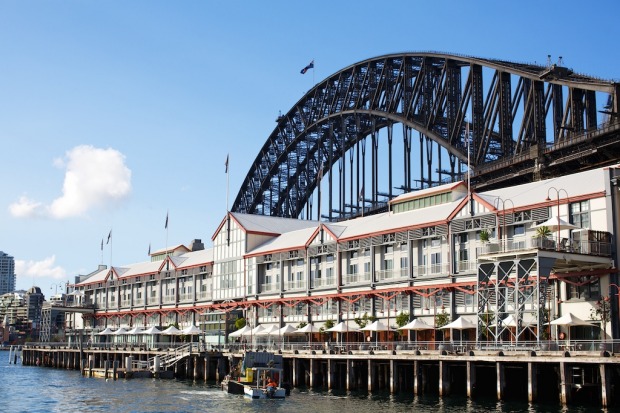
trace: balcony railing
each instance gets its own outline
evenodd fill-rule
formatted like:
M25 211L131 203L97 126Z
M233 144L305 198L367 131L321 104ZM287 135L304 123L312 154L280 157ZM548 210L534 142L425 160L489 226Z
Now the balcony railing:
M370 272L365 272L361 273L347 273L345 276L345 284L351 284L366 283L370 282Z
M280 283L264 283L266 284L261 284L261 291L264 292L273 292L280 291Z
M306 282L303 280L296 280L294 281L289 281L285 283L285 289L290 290L304 290L306 287Z
M408 268L402 268L398 269L380 270L376 272L377 277L377 281L383 281L392 280L403 279L408 277Z
M197 300L211 300L212 298L212 293L209 291L202 291L197 294Z
M311 288L313 288L335 286L335 277L329 277L325 278L320 278L312 279L311 282Z
M450 274L449 264L433 264L431 265L426 265L418 266L414 267L414 277L430 277L445 276Z
M176 301L176 295L164 295L162 301L162 303L175 303Z
M477 253L479 256L503 252L510 252L534 249L542 250L557 251L580 254L602 256L611 256L611 243L607 242L583 240L577 241L566 238L561 238L559 245L556 238L548 238L544 237L530 238L524 237L515 239L505 239L488 242L477 248Z
M194 296L193 293L188 293L184 294L180 294L179 299L180 302L189 302L194 300Z

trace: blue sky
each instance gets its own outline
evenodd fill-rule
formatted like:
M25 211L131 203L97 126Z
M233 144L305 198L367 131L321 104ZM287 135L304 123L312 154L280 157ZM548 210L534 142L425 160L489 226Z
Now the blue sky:
M620 79L616 26L620 3L614 0L589 2L565 1L536 2L458 1L270 1L259 2L199 1L92 1L80 0L46 1L0 0L0 141L2 145L0 208L0 250L16 257L18 289L39 285L47 295L78 274L88 273L101 264L121 265L148 260L148 245L154 250L200 238L207 244L226 211L226 178L223 162L230 153L230 205L256 154L274 128L279 111L286 112L317 82L353 63L384 54L433 50L516 61L545 63L548 55L563 56L565 65L579 72L607 79ZM316 69L302 76L299 71L314 58ZM101 241L113 230L112 241L101 250ZM163 228L167 212L169 216L168 232Z

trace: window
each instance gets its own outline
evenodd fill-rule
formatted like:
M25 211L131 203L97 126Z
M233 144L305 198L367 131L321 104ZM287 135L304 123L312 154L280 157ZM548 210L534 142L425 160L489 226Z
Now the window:
M439 238L433 238L431 241L431 246L434 247L439 247L441 244L441 239Z
M568 292L567 296L571 299L580 300L596 300L600 299L600 283L598 279L594 279L593 281L587 284L578 286L579 285L567 284Z
M401 269L405 269L408 268L408 257L401 257L400 260L400 267Z
M391 259L385 259L383 264L384 268L382 269L387 270L392 270L393 268L393 260Z
M394 250L393 245L386 245L385 248L385 253L388 254L393 253Z
M520 236L525 234L525 226L522 224L518 225L513 226L513 235L516 236Z
M570 204L570 223L585 229L590 227L590 216L589 201L587 200Z
M441 253L432 253L431 256L431 272L434 273L439 273L441 270Z
M357 274L358 272L358 264L350 264L348 268L348 273L351 274Z
M359 253L358 252L357 250L353 251L350 251L350 258L353 259L357 258Z
M467 243L468 241L468 233L460 233L462 234L458 234L458 242L462 244Z

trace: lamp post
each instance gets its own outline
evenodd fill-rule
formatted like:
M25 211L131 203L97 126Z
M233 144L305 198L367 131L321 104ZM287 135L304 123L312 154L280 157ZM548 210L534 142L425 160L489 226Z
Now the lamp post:
M551 201L550 194L551 190L554 190L556 194L557 204L557 239L556 250L560 250L560 194L562 191L565 193L567 201L569 198L569 196L566 190L562 188L558 189L554 187L550 187L548 190L546 201Z
M500 197L497 197L494 202L494 206L497 210L501 201L502 209L502 213L503 223L501 232L500 236L500 240L502 243L502 251L506 250L507 239L506 226L506 220L505 205L509 200L512 205L514 211L514 202L510 199L505 200ZM504 242L504 236L506 239Z

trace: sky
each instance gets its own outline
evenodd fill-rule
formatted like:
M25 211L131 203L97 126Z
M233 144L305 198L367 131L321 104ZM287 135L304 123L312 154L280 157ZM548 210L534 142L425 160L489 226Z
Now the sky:
M207 247L262 145L275 127L278 114L287 112L315 83L359 61L390 53L436 51L521 62L546 63L549 54L577 72L607 79L620 79L620 69L616 27L620 4L617 0L544 2L483 0L467 2L453 0L343 1L274 1L48 0L0 0L0 141L2 148L0 167L0 250L15 258L18 290L38 285L46 296L59 292L77 275L91 273L101 264L118 266L149 260L148 252L200 238ZM299 71L314 59L315 68L302 75ZM224 163L230 156L228 188Z

